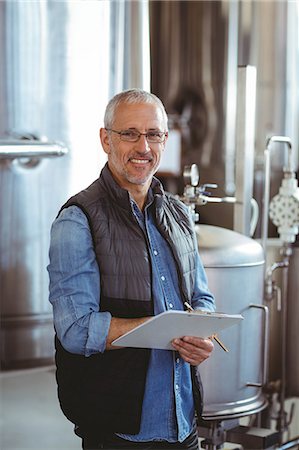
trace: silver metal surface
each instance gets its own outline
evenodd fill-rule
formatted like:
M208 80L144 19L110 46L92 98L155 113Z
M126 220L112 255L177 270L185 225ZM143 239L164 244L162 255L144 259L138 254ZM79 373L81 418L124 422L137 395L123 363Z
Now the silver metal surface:
M227 61L226 68L227 92L225 100L225 121L224 125L225 129L224 137L225 141L224 148L225 155L224 159L225 163L225 192L230 195L234 195L236 186L236 172L235 168L236 150L237 104L237 97L239 88L238 83L238 73L240 73L240 68L238 68L238 40L235 39L238 34L239 22L239 11L240 7L239 2L227 2L223 8L227 8L228 31L227 38Z
M248 305L252 308L262 309L263 313L263 317L264 321L263 332L264 340L262 345L263 353L263 357L262 378L262 382L260 383L260 387L261 387L265 386L268 380L268 375L269 353L269 309L266 305L254 304L253 304ZM247 384L248 386L253 383L248 382Z
M289 261L288 276L287 301L285 306L287 315L286 326L287 341L286 362L286 397L299 396L299 363L298 340L299 306L299 280L298 276L299 270L299 247L297 243L292 248L293 251ZM274 297L272 300L266 299L265 304L269 307L270 313L270 348L269 371L269 378L271 382L280 379L282 366L282 338L281 305ZM272 238L267 240L267 267L276 267L277 262L279 267L273 272L273 277L279 293L282 289L283 283L283 266L284 268L283 258L280 252L283 244L278 238Z
M299 436L287 442L282 444L279 448L279 450L286 450L288 449L297 447L298 449L299 441Z
M200 224L195 226L198 234L200 254L201 254L206 268L230 267L235 268L239 267L258 266L262 266L264 263L264 258L262 249L259 243L241 234L225 228ZM261 292L258 296L262 296Z
M290 260L288 283L287 317L287 339L286 362L286 377L287 375L286 392L287 396L294 396L299 397L299 361L298 338L299 310L299 276L298 278L299 270L299 245L293 247L293 253Z
M271 179L270 175L271 163L271 151L273 148L273 143L282 143L288 145L287 171L291 171L291 153L292 147L291 143L290 138L283 136L272 136L266 140L266 146L264 152L264 180L263 203L262 228L261 233L262 245L265 252L267 247L268 230L269 220L269 213L270 191L270 183Z
M149 17L148 2L144 1L122 2L118 1L116 2L110 2L110 9L111 13L109 19L112 28L110 37L113 50L109 56L111 68L112 68L109 83L110 91L109 98L121 90L136 87L141 87L150 92L150 48ZM107 35L102 37L107 39Z
M0 159L30 158L41 158L58 157L63 156L67 154L67 149L65 145L61 143L53 142L33 141L12 140L8 140L0 139Z
M236 187L235 191L236 203L234 207L234 230L247 236L250 236L250 225L252 213L251 200L253 195L254 161L255 126L256 82L256 68L251 66L238 67L238 85L237 108L236 141L236 159L235 163L236 179Z
M199 180L200 179L198 166L195 164L191 164L193 165L185 166L183 173L184 180L186 185L197 186L198 186Z
M204 419L211 420L222 418L239 417L257 412L266 406L266 400L262 390L259 386L263 381L265 361L265 354L263 349L265 321L262 310L250 307L253 303L262 306L263 296L263 279L264 267L263 250L260 244L253 240L236 232L223 228L206 225L197 225L196 230L198 236L199 250L207 275L210 288L215 295L217 310L233 314L241 314L245 317L241 324L219 333L220 338L230 350L228 354L215 347L212 357L199 366L204 386ZM251 382L254 386L248 386L247 382Z
M52 317L52 308L48 300L48 276L47 271L50 228L61 206L69 196L84 188L96 178L105 160L101 155L98 134L98 130L108 95L108 71L103 71L103 61L107 61L108 32L107 27L109 23L106 2L37 2L0 2L1 37L0 42L0 137L2 145L0 149L0 202L1 206L0 247L1 346L1 367L9 369L53 363L54 351L54 333ZM23 139L15 140L15 136L47 136L48 142ZM28 164L30 160L37 160L38 164ZM65 155L65 146L70 151Z

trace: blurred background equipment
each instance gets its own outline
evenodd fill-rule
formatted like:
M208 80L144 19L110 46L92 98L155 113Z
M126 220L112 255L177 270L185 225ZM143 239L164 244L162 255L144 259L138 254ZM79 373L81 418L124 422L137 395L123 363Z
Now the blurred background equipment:
M37 370L32 378L36 384L44 374L53 380L54 334L48 291L47 265L50 227L60 207L69 196L85 187L97 177L106 160L99 143L98 134L107 101L115 93L127 88L138 87L154 92L162 99L169 114L170 135L159 175L168 190L179 196L189 207L195 220L199 246L211 289L215 293L218 310L245 315L241 325L220 335L231 351L227 354L216 348L214 357L200 367L205 388L204 416L199 426L202 448L213 450L231 445L239 449L285 449L299 447L299 359L298 344L299 302L298 173L299 151L299 6L298 1L146 1L124 2L120 1L82 2L56 1L12 2L7 0L0 2L0 201L2 209L0 225L1 366L4 378L12 390L6 397L4 427L12 433L3 432L5 449L16 449L15 416L19 402L15 397L14 380L18 380L18 393L30 383L22 371ZM29 419L19 424L22 446L29 426ZM27 412L39 410L35 405L28 403ZM60 446L63 441L63 433L56 437ZM50 416L46 429L55 422ZM36 431L37 416L32 415ZM50 365L47 373L39 370ZM42 392L46 389L43 377Z

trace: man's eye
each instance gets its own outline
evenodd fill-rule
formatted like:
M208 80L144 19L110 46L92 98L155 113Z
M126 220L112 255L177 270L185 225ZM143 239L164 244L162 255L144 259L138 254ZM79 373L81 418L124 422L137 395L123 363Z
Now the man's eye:
M160 139L162 136L164 134L158 131L152 131L147 133L148 138L153 139L151 138L156 139Z
M126 130L122 132L122 135L125 137L129 138L133 138L137 136L138 136L138 132L137 134L136 131L130 130Z

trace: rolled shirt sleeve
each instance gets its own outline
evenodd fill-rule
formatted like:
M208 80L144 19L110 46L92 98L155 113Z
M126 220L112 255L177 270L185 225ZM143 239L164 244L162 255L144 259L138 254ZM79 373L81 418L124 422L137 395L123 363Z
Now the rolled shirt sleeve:
M100 275L88 222L84 213L77 206L70 206L62 211L57 219L53 223L51 231L51 239L49 255L50 261L48 268L50 282L49 287L50 294L49 299L53 307L54 326L59 340L65 349L72 353L82 354L86 356L105 351L106 341L110 325L111 317L110 312L100 312Z

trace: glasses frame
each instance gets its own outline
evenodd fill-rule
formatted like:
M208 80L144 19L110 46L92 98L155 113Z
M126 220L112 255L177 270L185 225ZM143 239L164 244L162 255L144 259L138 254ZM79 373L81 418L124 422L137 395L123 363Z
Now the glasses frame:
M119 135L121 140L124 142L138 142L141 136L145 136L148 143L155 144L160 144L164 143L168 135L168 133L167 131L161 132L163 131L159 131L159 133L163 134L163 137L161 141L153 141L148 139L148 133L150 133L151 132L142 133L137 130L134 129L134 131L134 133L135 131L137 136L135 140L131 140L123 139L123 133L127 132L128 131L133 131L133 130L120 130L120 131L112 129L106 128L104 129L109 132L113 132Z

